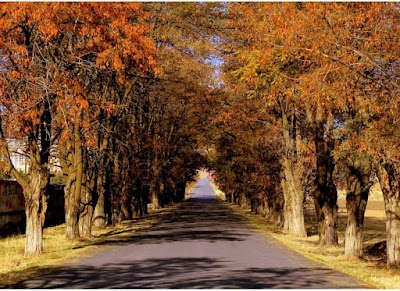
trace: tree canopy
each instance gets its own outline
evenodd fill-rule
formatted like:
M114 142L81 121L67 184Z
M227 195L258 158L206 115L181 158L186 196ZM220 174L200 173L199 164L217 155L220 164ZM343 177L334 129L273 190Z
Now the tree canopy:
M68 239L90 236L92 227L102 227L148 213L148 207L158 208L183 200L187 183L195 178L197 168L208 167L218 172L217 182L232 202L260 213L287 232L299 236L307 236L304 218L304 202L311 198L314 203L320 246L338 245L337 225L338 221L337 188L347 190L346 256L362 256L363 225L369 190L375 177L379 180L384 197L387 221L388 267L400 267L399 124L399 42L400 16L398 3L75 3L5 3L0 6L0 145L3 172L13 175L24 190L27 222L26 255L43 252L42 233L47 205L47 189L55 166L59 167L64 181L66 235ZM11 162L10 140L24 141L24 155L31 161L27 175L21 174Z

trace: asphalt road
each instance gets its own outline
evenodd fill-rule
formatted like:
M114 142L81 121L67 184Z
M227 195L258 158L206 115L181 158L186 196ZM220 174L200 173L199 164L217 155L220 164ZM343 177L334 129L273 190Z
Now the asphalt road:
M181 288L191 289L196 288L218 289L235 288L249 289L254 288L294 288L298 289L325 288L368 288L355 279L312 262L278 245L269 239L248 228L241 218L233 214L228 207L215 200L215 195L207 179L200 179L190 200L182 204L175 213L168 216L161 223L149 230L134 234L129 242L122 242L111 247L101 253L72 265L68 265L49 275L20 283L8 287L17 288L154 288L160 289Z

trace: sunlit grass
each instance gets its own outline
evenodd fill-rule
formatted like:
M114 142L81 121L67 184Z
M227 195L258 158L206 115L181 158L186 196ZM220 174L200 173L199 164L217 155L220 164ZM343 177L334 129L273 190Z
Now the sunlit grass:
M177 205L159 210L154 210L150 215L145 217L123 222L123 224L103 229L94 229L92 232L92 237L73 241L65 239L65 224L53 227L46 228L43 235L44 253L37 256L24 257L24 253L25 235L16 235L0 239L1 258L0 269L0 286L10 284L33 277L39 276L67 263L76 261L80 259L94 254L106 248L109 242L129 240L129 238L134 232L150 228L158 223L164 215L172 212L177 206Z
M24 255L25 235L18 235L5 238L0 240L0 247L2 250L2 260L0 266L0 283L4 284L8 284L16 280L24 279L30 276L33 272L33 268L53 266L63 260L69 258L82 256L83 253L87 253L96 247L92 247L88 249L76 249L77 246L82 246L83 241L69 241L64 238L64 225L45 229L44 233L43 242L45 251L42 255L26 257ZM37 270L39 275L41 273Z
M272 225L267 224L264 219L260 216L252 214L249 210L244 210L237 206L230 205L233 211L243 217L247 223L261 233L272 237L287 247L313 260L321 263L329 267L350 275L363 281L375 288L396 289L400 288L400 271L396 270L392 271L387 270L385 262L379 261L370 261L365 258L363 259L355 258L349 259L344 256L344 232L346 219L345 214L341 214L339 232L339 247L320 247L318 243L318 236L314 235L302 238L283 233L280 229ZM364 246L385 240L385 223L383 210L367 210L365 225L365 236L369 241L364 240Z
M220 190L217 184L211 179L210 180L210 184L212 188L216 195L216 198L221 201L226 201L226 196L224 192Z

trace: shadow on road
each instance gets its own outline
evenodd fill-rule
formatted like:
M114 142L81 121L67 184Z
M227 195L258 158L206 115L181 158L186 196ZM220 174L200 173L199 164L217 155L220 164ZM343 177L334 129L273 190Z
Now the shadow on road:
M190 240L215 242L216 241L242 241L244 235L240 230L245 228L245 223L228 208L222 205L217 200L208 198L194 198L186 201L172 213L166 214L163 218L161 223L152 227L151 229L135 233L127 230L124 237L116 241L115 239L106 239L100 242L93 243L92 245L122 245L130 243L141 244L159 244L177 241L181 242ZM123 230L118 233L124 233Z
M208 258L178 258L158 259L128 262L121 264L109 264L97 267L83 266L61 269L55 274L9 286L6 288L116 288L155 288L160 289L189 288L194 289L205 288L209 289L216 288L298 288L323 288L328 282L323 278L332 271L321 268L300 269L276 268L271 269L257 268L248 268L232 271L223 271L224 262ZM222 272L216 274L220 268Z
M203 180L192 199L184 202L172 212L163 214L161 222L150 229L138 232L127 231L122 238L108 238L97 244L116 246L94 256L83 260L78 263L61 267L52 267L32 268L28 272L31 279L7 286L0 286L4 288L145 288L167 289L182 288L188 289L211 288L225 289L234 288L282 288L357 288L361 285L340 273L324 268L286 250L269 243L249 229L243 219L233 213L230 208L217 201L207 181Z

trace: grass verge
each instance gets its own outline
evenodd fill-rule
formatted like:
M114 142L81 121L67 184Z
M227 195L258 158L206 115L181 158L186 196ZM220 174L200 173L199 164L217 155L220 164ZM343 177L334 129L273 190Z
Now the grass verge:
M46 228L43 235L44 253L40 255L27 257L24 256L24 251L25 235L16 235L0 239L0 247L2 254L0 268L0 287L5 286L24 280L46 274L67 263L71 263L80 259L97 253L111 245L115 241L122 242L130 240L134 232L148 229L159 223L164 215L171 213L179 204L159 210L154 210L147 216L129 221L125 221L120 225L103 229L97 229L92 231L92 237L73 241L65 239L65 224L53 227Z
M355 278L359 279L376 288L385 289L400 289L400 270L391 271L387 270L385 263L381 261L372 261L361 258L349 259L344 256L344 252L343 233L341 236L338 247L320 247L318 244L318 236L314 235L302 238L283 233L281 229L269 224L259 215L255 215L248 210L243 209L237 206L228 204L232 210L246 221L252 228L265 235L270 236L290 249L297 252L310 259L347 274Z
M224 192L220 190L218 186L214 181L215 180L210 179L210 184L212 188L215 193L216 197L219 201L226 201L226 196Z

